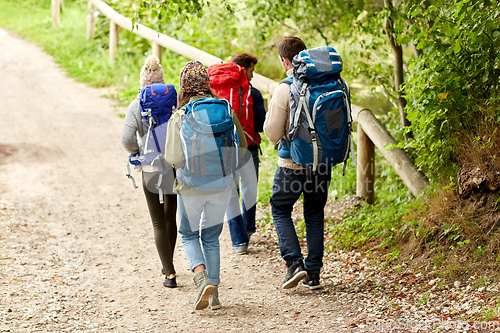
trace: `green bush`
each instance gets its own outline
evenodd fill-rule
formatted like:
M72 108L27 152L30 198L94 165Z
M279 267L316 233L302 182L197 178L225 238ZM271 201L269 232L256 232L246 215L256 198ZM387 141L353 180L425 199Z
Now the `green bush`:
M462 1L452 1L438 0L426 8L419 3L409 8L409 16L422 24L411 25L408 39L414 38L422 55L410 65L408 79L405 90L409 103L407 107L408 118L412 123L411 129L415 135L415 139L408 142L405 148L414 149L418 156L416 162L433 181L442 177L456 174L456 145L469 133L473 131L479 119L491 118L495 121L500 121L500 54L498 46L500 42L500 11L497 2L468 0Z

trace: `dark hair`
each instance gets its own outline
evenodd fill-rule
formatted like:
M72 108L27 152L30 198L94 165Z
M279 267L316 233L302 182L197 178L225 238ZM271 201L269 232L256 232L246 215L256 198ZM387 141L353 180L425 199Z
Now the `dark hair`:
M211 97L218 98L214 91L210 88L208 91L198 92L185 92L181 90L180 91L178 95L178 109L179 109L189 103L191 97L199 95L210 95Z
M258 62L258 58L246 52L240 54L236 54L231 57L231 61L236 63L238 65L245 68L249 68L253 63L254 65Z
M277 49L280 57L285 58L292 61L295 55L299 54L301 51L306 49L306 45L300 38L296 37L285 37L276 44Z

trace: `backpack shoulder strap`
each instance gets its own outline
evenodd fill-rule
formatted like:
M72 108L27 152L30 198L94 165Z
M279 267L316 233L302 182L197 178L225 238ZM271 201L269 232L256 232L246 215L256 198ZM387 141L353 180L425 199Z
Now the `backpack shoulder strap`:
M343 78L339 76L339 81L341 85L342 89L350 101L351 96L350 95L350 90L347 84Z
M280 80L280 84L283 84L281 83L291 85L293 82L293 77L288 77L286 78L281 81Z
M351 151L351 157L353 165L354 166L356 166L356 160L353 141L352 138L352 121L351 100L350 90L345 80L341 77L339 77L339 82L346 96L346 107L348 108L347 112L348 112L349 139L349 143ZM347 159L344 163L343 172L343 176L345 176L345 172L347 164Z

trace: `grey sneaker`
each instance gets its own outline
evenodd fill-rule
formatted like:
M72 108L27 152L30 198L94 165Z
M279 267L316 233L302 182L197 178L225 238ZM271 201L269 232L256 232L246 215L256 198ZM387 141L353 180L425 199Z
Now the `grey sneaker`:
M214 288L213 292L209 297L209 306L210 306L212 310L220 309L221 307L220 302L218 296L218 286L214 286Z
M198 291L198 295L195 304L195 310L200 310L206 308L209 304L209 296L213 293L214 287L209 280L206 271L203 271L196 274L193 279L197 287Z

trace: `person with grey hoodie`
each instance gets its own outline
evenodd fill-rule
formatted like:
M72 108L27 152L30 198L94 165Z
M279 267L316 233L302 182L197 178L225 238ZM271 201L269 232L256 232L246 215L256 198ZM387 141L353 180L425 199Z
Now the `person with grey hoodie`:
M172 192L163 195L163 203L160 203L158 195L155 186L158 180L158 173L143 169L150 166L143 166L142 173L142 184L148 207L150 216L153 226L155 243L162 265L162 274L165 274L164 287L173 288L177 287L176 278L176 273L173 263L173 256L176 243L177 233L176 219L177 203L177 195ZM138 98L131 102L126 113L122 135L122 146L131 154L135 154L139 153L142 140L147 134L149 125L146 121L142 120L141 111ZM165 83L163 72L159 59L153 55L147 58L140 74L140 83L141 89L147 86L157 83ZM161 185L164 188L173 188L173 174L169 179L165 180L168 184Z

